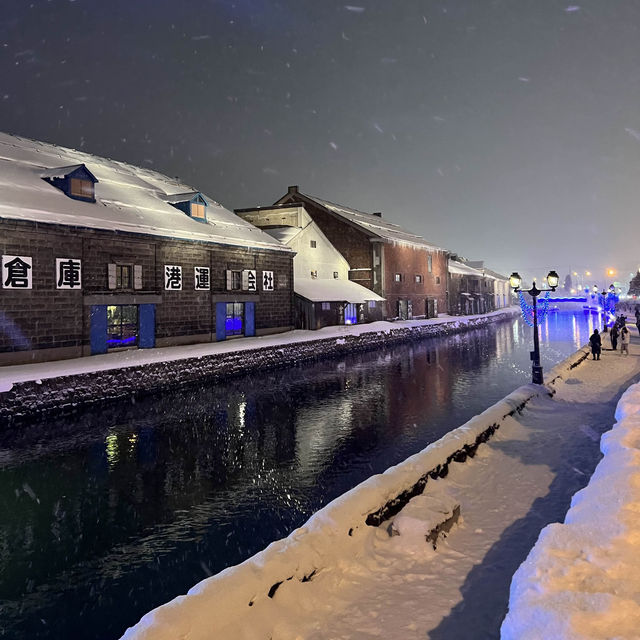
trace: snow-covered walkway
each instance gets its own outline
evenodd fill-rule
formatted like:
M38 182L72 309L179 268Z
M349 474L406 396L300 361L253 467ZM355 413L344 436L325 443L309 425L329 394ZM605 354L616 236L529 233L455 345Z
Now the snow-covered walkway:
M600 361L586 360L555 383L556 395L534 397L519 414L504 418L496 434L464 463L450 463L447 477L427 483L424 495L446 493L460 503L461 520L434 550L421 535L388 536L386 524L358 531L357 547L333 548L332 559L299 557L300 566L316 562L319 569L303 579L274 584L269 596L248 603L232 576L250 581L262 571L263 562L279 562L280 547L235 575L235 569L228 570L231 581L222 581L218 593L215 584L194 589L191 595L144 618L130 637L149 639L201 638L207 628L222 631L230 640L268 638L275 640L363 640L371 638L453 640L499 638L501 623L506 613L512 576L534 545L541 529L550 522L563 521L573 494L586 485L599 459L600 435L613 426L616 403L623 391L640 377L640 341L634 332L629 357L605 350ZM217 606L224 619L233 619L218 630ZM311 527L309 535L321 536L323 530ZM297 534L292 534L290 546L294 547Z

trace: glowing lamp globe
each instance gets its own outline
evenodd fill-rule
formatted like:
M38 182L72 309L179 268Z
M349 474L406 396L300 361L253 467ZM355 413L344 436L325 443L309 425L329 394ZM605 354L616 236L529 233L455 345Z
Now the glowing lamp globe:
M510 277L509 280L511 288L515 290L515 289L519 289L521 284L522 280L518 273L517 272L513 272Z
M559 282L559 277L556 271L552 270L547 276L547 284L553 289L554 289L558 286Z

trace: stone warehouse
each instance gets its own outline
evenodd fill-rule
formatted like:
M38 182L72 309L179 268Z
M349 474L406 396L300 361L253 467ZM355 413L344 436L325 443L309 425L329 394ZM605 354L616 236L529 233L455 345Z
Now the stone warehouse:
M303 206L309 216L349 265L348 279L369 289L385 299L383 317L389 319L431 318L447 311L448 251L430 244L422 237L407 231L398 225L383 219L382 213L367 213L301 193L297 186L291 186L286 194L276 202L276 206Z
M147 348L218 340L290 330L293 325L293 251L188 185L149 170L36 141L0 134L0 365L68 358L126 348Z

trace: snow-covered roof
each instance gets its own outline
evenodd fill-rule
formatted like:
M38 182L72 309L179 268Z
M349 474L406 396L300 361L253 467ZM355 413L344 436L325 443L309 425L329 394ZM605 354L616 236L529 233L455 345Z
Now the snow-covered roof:
M190 191L185 193L177 193L169 195L163 198L165 201L172 204L187 202L193 200L197 196L201 194L196 191Z
M384 301L382 297L368 289L354 282L348 280L332 279L323 279L297 278L294 282L294 289L295 293L313 302L335 302L364 303L371 300L376 301Z
M282 226L280 227L276 227L266 228L262 229L268 234L280 242L284 244L288 244L292 240L302 231L302 227Z
M190 186L151 170L38 141L0 133L0 218L111 230L230 245L270 249L287 252L292 251L202 193L208 205L206 223L193 219L167 202L167 197L197 192ZM95 186L95 203L72 199L42 178L47 177L63 177L69 170L83 163L99 182Z
M453 260L449 260L448 267L449 273L460 275L468 275L476 277L484 277L482 272L461 262Z
M379 238L385 242L408 244L433 251L447 251L430 243L422 237L407 231L398 225L388 222L380 216L364 212L327 201L317 197L304 194L299 194L334 213L346 220L358 226L373 236Z
M485 275L489 276L497 280L509 281L508 277L501 274L490 269L485 269Z

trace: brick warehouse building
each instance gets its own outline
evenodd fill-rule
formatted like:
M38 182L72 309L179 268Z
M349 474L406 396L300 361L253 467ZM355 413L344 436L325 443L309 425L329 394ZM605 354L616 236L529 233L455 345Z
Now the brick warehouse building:
M18 137L0 134L0 365L68 358L125 348L165 346L227 339L239 335L258 335L292 329L293 299L293 251L204 195L173 179L149 170Z
M371 290L386 299L384 317L391 318L433 317L447 311L448 251L428 243L425 239L383 219L381 213L370 214L329 202L300 192L297 186L290 186L286 195L277 201L275 205L301 204L333 245L344 257L350 266L349 279Z

